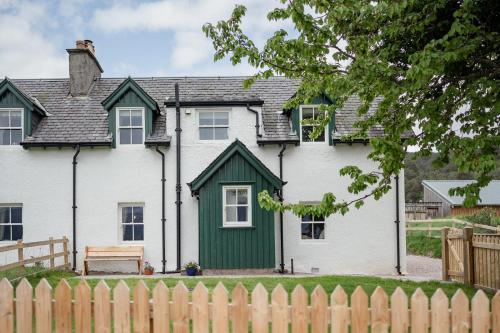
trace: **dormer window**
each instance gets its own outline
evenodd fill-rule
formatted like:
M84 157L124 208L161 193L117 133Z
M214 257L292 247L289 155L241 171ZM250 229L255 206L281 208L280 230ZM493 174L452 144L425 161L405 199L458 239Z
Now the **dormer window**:
M144 143L144 108L117 108L118 116L118 126L117 130L118 134L117 137L119 145L138 145Z
M23 136L23 109L0 109L0 145L19 145L22 140Z
M302 123L305 120L317 120L320 118L321 114L318 106L309 105L305 105L300 107L300 136L301 142L325 142L325 132L324 128L319 136L314 139L310 139L310 135L314 130L318 126L310 124L306 125Z

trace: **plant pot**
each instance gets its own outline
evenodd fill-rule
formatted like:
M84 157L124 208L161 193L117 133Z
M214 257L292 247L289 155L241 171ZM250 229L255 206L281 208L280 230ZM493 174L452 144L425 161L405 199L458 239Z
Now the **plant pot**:
M153 275L154 271L155 270L149 269L144 269L144 275Z
M186 268L186 272L188 276L196 276L197 274L197 268Z

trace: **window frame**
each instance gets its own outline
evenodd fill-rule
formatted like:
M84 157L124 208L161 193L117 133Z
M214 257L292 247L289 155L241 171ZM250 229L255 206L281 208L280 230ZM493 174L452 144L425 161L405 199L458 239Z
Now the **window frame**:
M320 104L313 104L307 105L300 105L299 108L299 135L300 143L303 144L315 144L328 143L328 139L329 135L328 130L328 124L324 129L324 140L320 141L304 141L303 138L302 133L303 133L302 129L303 125L302 126L303 116L302 118L303 113L302 109L305 108L312 108L313 110L313 118L315 113L315 112L320 106ZM310 125L306 125L309 126L316 127L318 126Z
M300 217L300 231L299 235L300 241L304 242L308 242L319 243L327 241L326 231L327 227L326 219L324 216L322 221L315 221L315 217L311 214L311 221L303 221L303 216ZM304 238L302 238L302 225L304 224L311 224L311 230L312 238L308 239ZM322 224L324 225L323 230L324 238L314 238L314 225L317 224Z
M253 227L253 216L252 212L253 208L252 193L252 185L244 184L239 185L222 185L222 226L225 228L246 228ZM234 189L238 190L247 189L247 204L245 205L237 203L237 197L236 200L236 204L230 204L229 206L232 207L247 206L247 213L248 213L246 222L237 222L227 221L226 209L227 205L226 200L226 190L231 190L229 189Z
M145 229L145 203L141 202L126 202L118 204L118 237L119 243L126 244L140 244L144 243L146 238ZM142 207L143 212L143 219L142 223L143 229L143 240L124 240L123 234L125 225L134 225L134 223L123 223L123 211L122 209L128 207ZM132 234L134 238L134 230Z
M0 208L9 208L9 223L0 223L0 225L4 225L9 227L11 228L10 233L10 239L8 240L4 240L0 239L0 244L3 243L8 243L17 242L19 239L14 240L12 238L12 225L21 226L22 237L19 240L23 241L24 236L23 211L23 204L21 203L0 203ZM15 208L13 207L20 208L21 208L21 223L12 223L12 215L11 208Z
M132 147L136 147L145 145L146 134L145 113L145 107L116 107L116 142L117 146ZM120 142L120 128L129 129L133 129L142 128L142 143L139 144L127 143L124 144ZM133 125L125 126L120 126L120 111L141 111L142 122L142 126L131 126Z
M204 143L209 142L207 143L222 142L227 142L231 139L229 138L231 123L231 109L219 108L196 108L196 118L198 133L197 141ZM227 113L228 125L215 125L215 123L212 125L200 125L200 113ZM227 128L227 139L200 139L200 128Z
M13 111L20 112L21 114L21 123L20 127L14 127L10 126L4 127L0 126L0 131L1 129L12 130L21 130L21 142L24 140L24 132L25 134L24 125L24 109L22 108L0 108L0 112L9 112L9 124L10 122L10 112ZM1 148L12 147L21 147L20 143L15 145L11 143L12 141L11 134L9 138L10 139L10 143L6 145L2 144L0 146Z

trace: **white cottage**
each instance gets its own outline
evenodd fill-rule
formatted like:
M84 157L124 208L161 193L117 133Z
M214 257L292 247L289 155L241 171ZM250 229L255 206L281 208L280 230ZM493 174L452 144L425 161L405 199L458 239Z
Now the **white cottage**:
M292 260L295 272L330 274L365 273L394 274L405 271L404 191L393 190L379 201L369 200L362 209L352 211L345 216L334 215L327 218L298 217L288 212L282 215L264 210L258 205L257 194L265 189L288 202L319 202L325 192L332 191L342 199L353 197L346 189L350 179L339 176L338 169L349 164L359 165L363 170L372 170L377 166L366 157L371 148L366 142L342 142L342 135L351 133L359 103L356 98L350 99L318 139L311 141L308 136L312 126L301 126L301 119L316 117L318 103L332 103L326 96L317 97L314 105L303 105L297 110L283 110L283 104L295 94L299 82L281 77L259 80L248 90L241 85L246 77L104 78L91 41L78 41L75 49L69 49L69 79L5 79L0 84L0 246L18 240L32 241L65 235L69 237L73 268L81 271L85 246L139 244L144 246L146 259L160 272L177 271L188 261L198 261L203 269L284 269L290 271ZM90 269L106 270L118 268L107 263ZM383 135L383 129L377 128L370 132L371 137ZM133 271L135 266L119 268ZM404 183L402 173L398 182Z

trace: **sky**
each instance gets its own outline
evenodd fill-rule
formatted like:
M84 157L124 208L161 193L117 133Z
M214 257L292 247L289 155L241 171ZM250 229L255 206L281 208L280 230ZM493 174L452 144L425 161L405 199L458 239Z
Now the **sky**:
M68 77L68 57L66 49L75 47L75 40L88 39L93 41L98 59L104 70L103 77L150 76L164 76L251 75L256 71L245 63L233 67L227 60L214 63L213 58L214 50L209 39L204 36L201 29L204 23L227 19L236 4L244 4L248 10L242 28L260 46L278 28L288 29L287 22L268 22L265 15L272 9L281 5L279 1L273 0L149 0L0 0L0 78L49 78Z

